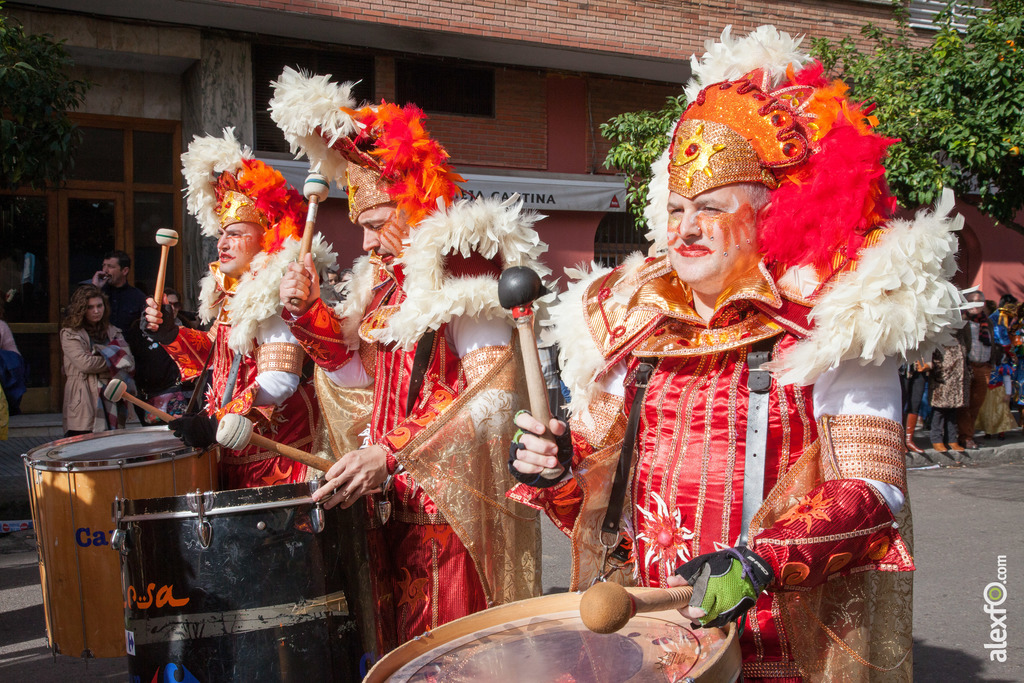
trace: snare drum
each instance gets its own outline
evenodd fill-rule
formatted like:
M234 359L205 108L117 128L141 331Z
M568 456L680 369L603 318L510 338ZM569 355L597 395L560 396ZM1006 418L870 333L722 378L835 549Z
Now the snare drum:
M125 595L124 621L133 645L129 654L129 674L134 681L194 680L209 683L236 681L359 682L381 651L363 506L326 510L311 501L317 482L310 482L142 500L119 501L116 516Z
M121 587L118 554L109 547L113 530L112 507L115 498L170 495L200 488L212 488L217 482L214 452L203 453L184 445L163 426L70 437L37 447L23 456L37 541L44 607L49 645L55 653L84 657L120 657L126 654Z
M588 631L579 618L580 593L563 593L507 604L453 621L400 646L377 663L365 679L366 683L426 683L430 681L489 683L509 683L513 681L595 683L710 681L715 683L737 681L741 670L741 657L734 625L725 629L690 629L687 621L675 610L638 614L620 632L603 635Z

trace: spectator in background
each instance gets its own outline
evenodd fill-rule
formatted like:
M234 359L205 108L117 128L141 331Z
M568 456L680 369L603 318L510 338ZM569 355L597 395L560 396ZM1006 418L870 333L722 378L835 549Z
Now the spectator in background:
M960 330L954 343L937 350L933 355L931 372L929 378L932 418L930 434L933 448L939 452L966 450L958 442L957 410L966 404L969 380L966 361L967 351L964 337L966 328Z
M183 310L180 294L174 288L165 288L164 293L164 304L170 306L175 317L176 326L194 329L199 329L199 324L198 317L195 312Z
M6 415L16 415L20 413L20 402L26 390L27 374L27 367L14 340L12 331L5 321L5 304L3 296L0 296L0 384L7 408Z
M104 258L100 270L95 273L92 279L93 286L100 288L109 302L109 317L111 324L123 331L131 324L138 321L145 306L146 296L142 291L128 283L128 275L131 264L131 258L125 251L116 250L108 253Z
M905 448L910 453L923 453L923 449L916 445L913 440L914 435L921 411L925 387L931 367L930 363L919 361L918 362L901 366L900 371L905 432Z
M123 428L127 420L127 409L124 402L115 405L102 399L102 388L109 379L116 377L125 381L131 391L135 391L131 373L134 369L134 358L120 329L110 323L110 311L106 297L100 289L92 285L83 285L73 293L60 334L64 373L66 377L63 408L63 424L66 436Z
M965 330L970 339L967 348L967 379L969 390L966 402L958 412L958 443L970 450L979 447L974 438L978 415L988 393L988 383L992 370L992 340L991 327L985 313L983 292L975 291L966 294L967 301L975 306L965 312L966 323Z

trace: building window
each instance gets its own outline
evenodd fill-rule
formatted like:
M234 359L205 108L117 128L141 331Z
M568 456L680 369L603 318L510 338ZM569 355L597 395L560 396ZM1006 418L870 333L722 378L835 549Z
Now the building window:
M289 153L289 147L283 135L271 118L268 108L273 93L271 82L276 80L286 66L309 73L331 75L333 81L339 83L347 81L358 82L352 90L352 95L358 105L372 100L374 93L374 59L372 55L296 48L284 46L262 45L252 51L254 111L254 138L256 151L263 152Z
M935 24L936 17L950 6L949 0L911 0L909 4L909 23L912 28L931 30L937 30L939 26ZM952 2L952 9L953 19L952 26L959 31L964 31L968 20L979 12L988 12L987 8L978 6L970 2Z
M627 256L637 251L646 254L650 248L652 243L643 235L645 231L638 229L633 215L627 212L611 212L606 214L599 224L595 237L594 250L594 262L607 267L615 267L621 264Z
M495 73L493 68L461 65L441 61L411 60L399 59L395 61L396 101L401 104L413 103L428 113L486 117L494 118L495 114Z

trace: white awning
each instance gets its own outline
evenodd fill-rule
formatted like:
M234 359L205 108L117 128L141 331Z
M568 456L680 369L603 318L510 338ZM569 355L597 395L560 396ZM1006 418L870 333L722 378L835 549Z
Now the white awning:
M525 207L544 212L563 211L624 212L626 208L624 177L620 175L610 175L568 174L490 169L475 169L470 172L460 173L466 182L459 184L467 194L476 197L494 197L504 200L517 193L523 198ZM282 173L288 182L301 190L308 172L308 164L304 161L273 159L261 159ZM329 196L344 198L347 192L333 184Z

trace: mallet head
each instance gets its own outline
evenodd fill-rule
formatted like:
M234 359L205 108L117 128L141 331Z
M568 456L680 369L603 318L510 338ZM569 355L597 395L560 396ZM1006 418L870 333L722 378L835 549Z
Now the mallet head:
M127 389L126 383L122 380L114 378L108 381L103 391L103 395L106 400L115 403L121 401Z
M330 184L327 178L323 175L316 173L310 173L306 179L303 188L303 194L306 199L310 201L315 197L317 202L324 201L328 196L330 189Z
M221 418L218 424L216 435L216 440L221 446L233 450L241 450L247 446L253 432L253 423L244 416L233 413L228 413Z
M525 306L548 293L536 272L526 266L517 266L504 270L499 278L498 287L499 304L504 308L510 310L516 307Z
M176 246L179 240L179 237L177 232L171 229L161 228L156 231L156 236L155 238L158 245L171 247Z

